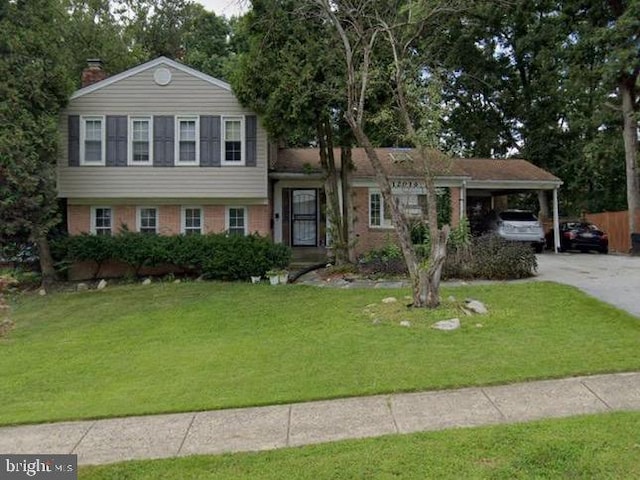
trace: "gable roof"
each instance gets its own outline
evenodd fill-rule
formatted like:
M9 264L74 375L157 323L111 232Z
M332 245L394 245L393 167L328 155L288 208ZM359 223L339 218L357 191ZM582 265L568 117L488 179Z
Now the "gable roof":
M130 77L145 71L162 65L170 67L200 79L210 84L231 92L232 88L229 84L190 67L177 61L162 56L155 59L134 67L95 83L77 90L71 95L70 99L74 99L96 91Z
M458 177L474 181L485 182L539 182L561 184L561 180L549 172L523 159L450 158L449 161L437 162L436 167L436 176L443 177ZM299 148L297 149L279 149L276 162L272 166L272 171L278 173L321 173L321 169L318 148ZM393 177L416 177L416 172L410 163L401 159L411 156L412 149L384 148L375 148L388 174ZM354 178L371 178L376 176L363 148L352 148L352 159L355 169L353 174ZM340 149L335 148L334 153L337 167L340 168Z

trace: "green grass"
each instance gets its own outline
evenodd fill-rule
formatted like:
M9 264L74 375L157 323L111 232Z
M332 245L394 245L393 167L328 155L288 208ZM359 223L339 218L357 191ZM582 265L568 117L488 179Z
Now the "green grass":
M542 421L525 424L444 431L343 442L267 452L218 456L198 456L165 460L141 461L80 469L80 480L122 480L275 479L466 479L635 479L640 478L640 414L627 412Z
M105 291L19 297L13 316L17 325L8 339L0 340L0 371L2 376L0 424L9 424L250 406L390 392L450 388L604 372L640 370L640 322L633 317L566 286L534 282L444 289L443 296L472 297L485 301L491 313L486 316L464 317L454 304L435 312L409 311L400 303L382 306L379 301L388 295L407 296L408 291L322 289L310 287L212 283L161 284L109 287ZM429 327L433 322L459 315L464 327L454 332L440 332ZM410 319L412 328L398 326L400 319ZM383 321L376 326L372 322L376 317Z

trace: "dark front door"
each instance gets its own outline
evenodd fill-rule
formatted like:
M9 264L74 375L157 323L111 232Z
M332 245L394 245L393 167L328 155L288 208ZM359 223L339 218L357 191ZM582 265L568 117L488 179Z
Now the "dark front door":
M291 220L292 228L291 230L292 246L317 246L318 209L317 198L317 190L308 189L302 190L293 190L291 202Z

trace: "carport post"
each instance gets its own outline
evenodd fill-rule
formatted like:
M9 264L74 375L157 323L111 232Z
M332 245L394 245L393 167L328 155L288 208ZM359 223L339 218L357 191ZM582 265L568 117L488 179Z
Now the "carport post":
M559 216L558 211L558 189L557 187L553 189L553 217L554 239L554 252L557 254L560 246Z

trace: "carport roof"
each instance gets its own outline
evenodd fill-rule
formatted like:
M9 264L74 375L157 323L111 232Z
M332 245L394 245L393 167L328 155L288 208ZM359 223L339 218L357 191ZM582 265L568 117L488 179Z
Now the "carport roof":
M478 185L508 182L509 184L526 183L555 184L559 185L563 182L559 178L523 159L514 159L452 158L443 160L441 155L440 159L435 162L436 177L459 177L460 181L466 180ZM280 149L271 169L272 176L277 177L283 174L317 174L322 172L320 164L319 150L315 148L299 148L297 149ZM387 148L377 148L376 151L390 177L417 177L416 172L411 162L413 151L409 149ZM375 174L363 148L353 148L352 153L352 159L355 167L354 178L373 178ZM340 149L334 149L334 154L336 161L336 166L340 169Z

